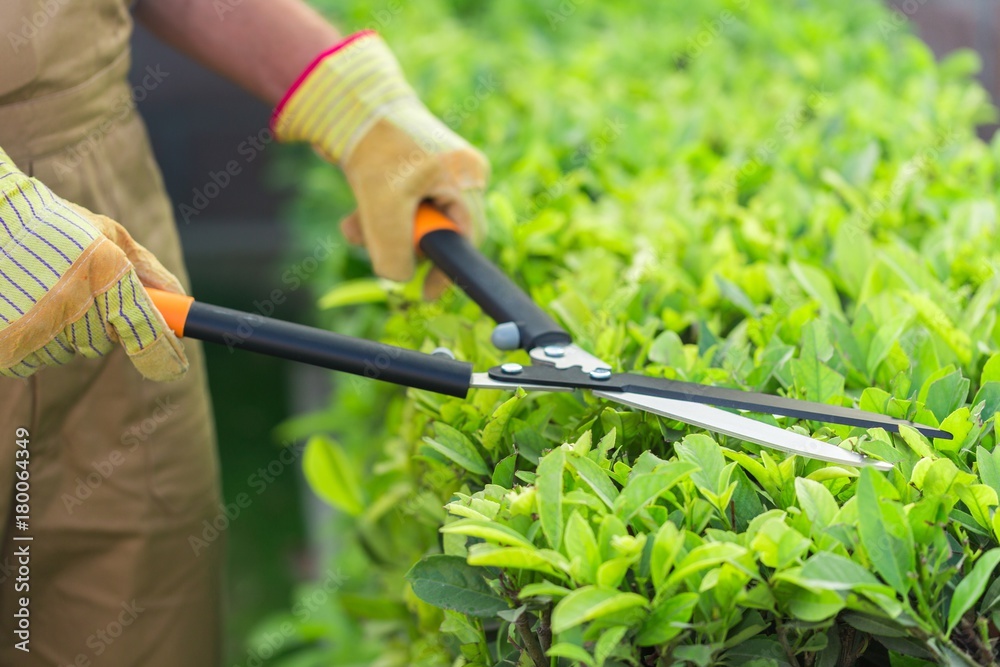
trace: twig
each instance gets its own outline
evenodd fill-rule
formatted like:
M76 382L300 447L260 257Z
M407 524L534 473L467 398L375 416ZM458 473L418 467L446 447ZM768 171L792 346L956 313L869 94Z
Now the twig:
M541 621L538 635L542 649L546 652L551 648L552 641L551 618L551 607L546 605L542 611Z
M526 613L522 613L515 622L515 626L524 644L524 649L527 653L536 667L548 667L548 663L537 637L532 632L529 618L533 615Z
M776 631L779 641L785 652L790 664L794 667L800 667L800 664L795 653L788 643L786 633L786 627L782 624L778 623L776 627Z

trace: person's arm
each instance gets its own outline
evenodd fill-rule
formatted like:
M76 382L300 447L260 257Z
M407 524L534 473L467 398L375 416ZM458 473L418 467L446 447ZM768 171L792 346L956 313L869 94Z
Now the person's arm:
M366 245L376 274L395 280L407 280L414 274L413 221L419 205L428 200L451 218L463 232L477 240L484 228L483 194L490 169L485 157L429 112L406 81L403 72L387 45L371 30L344 38L301 0L244 0L231 6L209 0L140 0L135 16L163 40L237 82L270 103L278 103L271 123L277 140L308 142L329 161L342 167L356 197L358 209L341 224L348 241ZM437 295L447 282L436 270L425 284L425 296Z
M342 37L332 25L304 3L297 0L243 0L239 3L215 2L211 0L139 0L134 11L136 19L161 40L237 83L272 106L276 104L318 54L336 44Z

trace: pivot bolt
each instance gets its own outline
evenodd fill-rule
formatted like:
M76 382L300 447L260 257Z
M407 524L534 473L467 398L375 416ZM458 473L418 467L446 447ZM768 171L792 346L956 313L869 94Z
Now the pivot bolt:
M501 369L502 373L510 375L515 375L520 374L523 370L523 365L516 363L505 363L501 365Z
M611 378L612 374L611 370L607 368L596 368L589 373L589 377L594 380L598 381L602 381L607 380Z
M565 356L565 347L555 345L545 346L543 350L546 356L552 358L561 358Z

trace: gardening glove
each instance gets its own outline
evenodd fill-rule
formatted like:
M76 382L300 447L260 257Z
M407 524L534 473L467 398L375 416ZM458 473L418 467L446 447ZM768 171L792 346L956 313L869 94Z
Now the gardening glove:
M138 371L151 380L169 380L179 378L189 366L182 348L146 294L142 284L182 294L180 282L116 222L64 201L40 182L21 173L0 148L0 375L24 378L43 367L66 364L79 354L85 357L100 357L121 343Z
M429 112L403 77L400 66L385 43L372 31L364 31L349 37L317 58L276 108L271 124L277 140L308 142L329 161L341 165L356 197L358 209L341 223L347 241L367 246L376 274L401 282L412 278L416 261L412 230L419 203L427 199L456 223L461 231L477 242L483 233L484 217L483 193L490 169L486 158ZM433 271L423 287L427 298L439 295L447 283L441 273Z

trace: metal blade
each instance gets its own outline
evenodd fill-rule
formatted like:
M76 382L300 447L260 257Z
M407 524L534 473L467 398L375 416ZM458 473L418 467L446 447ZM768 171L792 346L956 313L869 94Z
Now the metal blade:
M527 383L519 383L512 381L505 382L492 379L488 373L481 372L473 373L468 387L475 389L498 389L504 391L514 391L518 386L527 391L566 392L571 392L576 389L572 387L564 387Z
M532 359L543 363L525 367L517 381L535 383L540 385L567 386L597 390L614 390L729 408L867 428L882 428L891 432L898 432L901 425L913 428L929 438L952 439L952 434L941 429L858 409L737 389L641 375L632 373L612 373L609 377L594 378L590 372L595 368L610 368L610 366L574 346L567 346L562 357L551 358L546 352L549 348L531 350ZM491 375L502 382L506 379L491 369Z
M788 431L735 414L703 404L627 392L594 390L594 395L635 408L650 412L719 433L755 443L762 446L806 457L854 467L870 466L880 470L891 470L893 466L889 462L879 461L803 435Z

